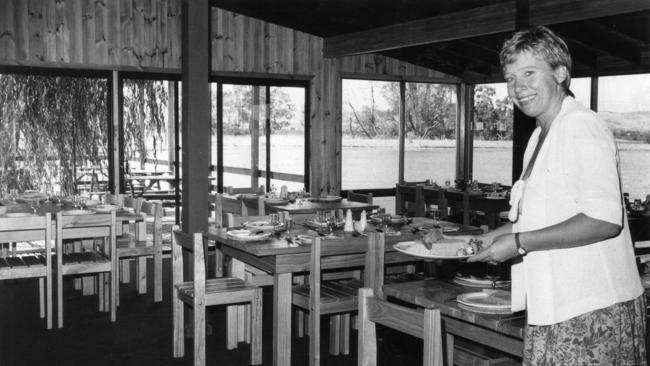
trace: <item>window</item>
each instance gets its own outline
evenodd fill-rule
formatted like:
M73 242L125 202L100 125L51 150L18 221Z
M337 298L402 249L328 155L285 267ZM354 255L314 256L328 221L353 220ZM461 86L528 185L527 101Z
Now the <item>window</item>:
M473 127L472 132L473 143L472 168L472 179L485 183L497 182L508 186L512 183L513 125L513 105L508 96L505 82L495 84L479 84L474 87Z
M600 77L598 81L598 108L599 114L608 124L617 139L620 157L620 166L623 191L629 193L631 199L644 199L650 191L650 74L639 74L623 76Z
M42 75L0 74L0 109L0 168L0 186L2 190L15 189L21 190L35 189L43 191L60 192L66 195L92 190L101 190L106 187L109 167L108 114L107 105L108 79L90 72L52 76L51 70L46 70Z
M289 191L298 191L307 187L308 177L306 137L309 129L305 127L307 91L306 86L219 83L212 83L213 106L212 111L213 150L212 155L213 164L216 168L212 176L216 180L214 188L218 190L220 181L221 187L245 187L263 185L269 190L286 185ZM218 101L220 97L222 102L220 109ZM219 134L220 128L222 137L220 142ZM219 178L219 171L223 172Z

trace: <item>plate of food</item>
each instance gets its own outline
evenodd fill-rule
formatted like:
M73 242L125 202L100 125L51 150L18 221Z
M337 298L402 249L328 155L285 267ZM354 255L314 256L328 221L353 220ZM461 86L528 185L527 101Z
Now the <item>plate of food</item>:
M8 217L12 217L14 218L19 217L23 217L34 216L34 214L33 213L23 212L15 212L11 213L7 213L3 216Z
M234 229L236 230L231 230L226 233L227 236L232 239L242 241L258 241L265 240L273 234L271 232L260 230L254 229L256 230L242 229Z
M422 258L431 259L451 259L456 260L461 259L465 259L477 253L481 248L482 242L474 237L456 238L450 238L443 235L441 229L434 229L429 231L420 238L416 240L397 243L393 247L397 250L406 254Z
M308 199L309 201L314 202L321 202L325 203L332 202L340 202L342 199L343 198L339 196L327 195L329 196L319 197L313 197Z

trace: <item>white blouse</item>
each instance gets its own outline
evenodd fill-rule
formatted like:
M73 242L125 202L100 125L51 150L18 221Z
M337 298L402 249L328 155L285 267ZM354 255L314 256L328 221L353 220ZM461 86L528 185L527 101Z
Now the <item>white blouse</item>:
M512 306L514 311L527 309L528 323L534 325L547 325L561 322L582 314L636 298L642 294L643 290L635 261L633 246L622 201L618 164L618 153L615 141L605 122L592 111L579 104L572 97L567 97L563 102L560 112L553 122L543 143L529 177L524 181L520 180L521 198L512 209L520 211L512 232L522 232L540 229L559 223L581 213L593 218L623 226L623 230L614 238L575 248L546 250L530 252L520 262L512 265ZM524 157L524 168L528 165L542 129L538 127L531 136Z

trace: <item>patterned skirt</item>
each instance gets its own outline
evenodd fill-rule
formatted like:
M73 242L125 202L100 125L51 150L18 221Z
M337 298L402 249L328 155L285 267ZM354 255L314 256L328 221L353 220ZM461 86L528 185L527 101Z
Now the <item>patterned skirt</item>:
M647 365L646 352L646 303L645 294L633 300L616 304L606 308L596 310L556 324L545 326L536 326L530 325L526 327L523 365L537 366L546 365L621 365Z

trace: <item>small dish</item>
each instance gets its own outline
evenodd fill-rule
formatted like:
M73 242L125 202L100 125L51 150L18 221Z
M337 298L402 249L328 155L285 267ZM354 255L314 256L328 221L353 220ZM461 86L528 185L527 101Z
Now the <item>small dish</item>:
M61 211L62 215L66 216L85 215L95 214L96 212L92 210L76 209L72 209L74 210L65 210Z
M248 242L253 241L258 241L265 240L273 234L270 232L261 232L257 230L252 231L247 229L236 229L234 230L229 230L226 234L229 238L240 241L244 241Z

